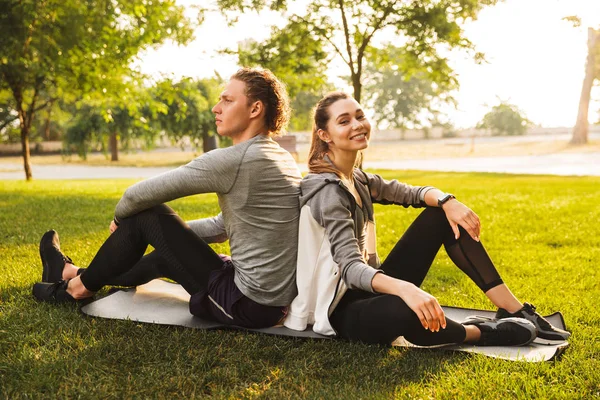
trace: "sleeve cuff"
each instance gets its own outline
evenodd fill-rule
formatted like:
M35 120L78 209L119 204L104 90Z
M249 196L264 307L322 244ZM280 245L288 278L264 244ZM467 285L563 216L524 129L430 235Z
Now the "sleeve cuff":
M372 281L375 275L381 271L371 267L370 267L366 269L365 269L361 275L361 277L360 282L363 290L373 293L375 293L372 286Z
M431 190L435 189L435 187L430 186L426 186L420 191L419 198L420 202L422 206L426 206L425 197L426 193L430 191Z

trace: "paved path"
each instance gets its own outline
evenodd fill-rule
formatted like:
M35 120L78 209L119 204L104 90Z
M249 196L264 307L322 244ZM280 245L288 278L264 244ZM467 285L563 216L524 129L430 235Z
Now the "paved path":
M439 171L466 172L490 172L520 174L545 174L565 176L600 176L600 152L593 153L566 153L530 156L493 157L481 158L444 158L416 160L381 161L365 162L365 168L392 169L401 170L405 169ZM96 167L76 165L32 165L34 179L75 179L148 178L173 168L167 167ZM21 164L8 164L0 162L0 180L19 180L24 178L24 173ZM306 171L306 165L300 165L301 171Z
M472 172L490 172L520 174L542 174L566 176L584 176L588 175L595 176L600 176L600 153L566 153L530 156L491 157L481 158L442 158L422 160L407 160L375 162L365 162L365 168L428 170L433 171Z
M146 178L157 175L174 168L170 167L123 167L101 166L67 165L32 165L32 174L35 179L100 179L123 178ZM24 175L23 166L19 164L12 164L0 163L0 180L7 180L24 179Z

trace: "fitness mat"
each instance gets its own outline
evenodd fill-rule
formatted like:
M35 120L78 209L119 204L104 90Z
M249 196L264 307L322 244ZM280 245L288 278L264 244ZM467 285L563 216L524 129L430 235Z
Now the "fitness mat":
M100 298L85 305L80 309L84 314L95 317L129 320L138 322L181 326L199 329L215 329L219 328L248 330L273 335L321 339L331 339L310 330L297 331L281 326L262 329L249 329L225 325L219 323L201 319L190 314L188 307L189 294L180 285L157 279L136 288L118 290L104 297ZM568 341L557 345L545 345L534 342L528 346L514 347L459 345L448 345L436 347L441 349L477 353L492 357L515 361L539 362L552 360L562 355L568 346ZM464 321L468 316L477 315L493 317L494 311L478 310L443 306L447 317L459 322ZM556 327L565 329L564 319L559 311L544 317ZM406 341L401 337L394 342L394 346L418 347Z

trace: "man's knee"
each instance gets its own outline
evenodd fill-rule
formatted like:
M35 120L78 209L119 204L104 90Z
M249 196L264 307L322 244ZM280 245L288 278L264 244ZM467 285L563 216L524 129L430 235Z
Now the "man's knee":
M160 204L142 211L129 217L121 219L119 226L124 223L130 223L137 220L143 220L152 219L158 216L165 215L176 215L175 211L168 206L164 204Z

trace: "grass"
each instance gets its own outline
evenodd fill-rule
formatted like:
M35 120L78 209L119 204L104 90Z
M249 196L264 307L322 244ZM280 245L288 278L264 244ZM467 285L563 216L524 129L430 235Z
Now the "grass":
M482 239L508 285L519 298L535 303L543 314L561 310L572 333L571 346L560 361L541 363L518 363L447 351L380 347L336 341L303 340L224 330L206 331L85 317L69 306L55 307L35 302L30 293L31 285L40 279L38 240L47 228L58 229L64 251L81 264L86 265L104 240L116 201L132 180L0 182L0 398L195 398L480 398L600 398L600 316L597 305L600 298L600 244L599 219L600 178L575 178L489 174L459 174L379 171L389 178L397 176L412 184L432 184L456 194L480 215L483 225ZM454 267L446 256L440 253L423 287L445 304L494 309L467 277ZM384 257L419 210L377 205L379 250ZM214 215L219 208L213 195L203 195L175 201L172 205L185 219ZM222 244L217 250L228 251Z

